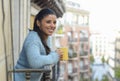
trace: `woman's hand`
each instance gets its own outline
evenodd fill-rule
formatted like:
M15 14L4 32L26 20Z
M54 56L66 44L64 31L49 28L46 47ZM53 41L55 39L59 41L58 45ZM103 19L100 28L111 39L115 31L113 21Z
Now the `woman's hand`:
M60 60L62 60L63 56L63 50L62 50L58 48L56 51L59 55Z

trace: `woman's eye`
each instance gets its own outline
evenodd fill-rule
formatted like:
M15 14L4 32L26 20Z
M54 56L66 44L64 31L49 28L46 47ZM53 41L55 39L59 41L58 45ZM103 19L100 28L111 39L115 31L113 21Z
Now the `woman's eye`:
M49 24L51 23L56 24L56 21L53 21L49 20L45 22Z
M56 21L52 22L55 24L56 24Z
M51 21L46 21L47 23L51 23Z

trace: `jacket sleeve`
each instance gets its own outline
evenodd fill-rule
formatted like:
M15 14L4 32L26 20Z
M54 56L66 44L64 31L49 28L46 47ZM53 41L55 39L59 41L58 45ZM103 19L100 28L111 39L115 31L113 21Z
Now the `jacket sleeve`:
M59 56L56 52L52 51L51 50L50 54L46 55L40 54L41 53L40 50L39 45L37 41L33 41L29 43L25 46L25 48L26 54L29 65L33 68L40 68L44 66L45 65L52 64L56 64L59 60Z

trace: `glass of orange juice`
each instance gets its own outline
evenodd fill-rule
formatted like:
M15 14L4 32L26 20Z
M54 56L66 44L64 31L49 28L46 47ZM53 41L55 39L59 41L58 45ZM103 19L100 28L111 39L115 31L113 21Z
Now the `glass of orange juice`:
M61 60L62 61L67 61L68 59L68 48L66 47L60 47L59 49L63 51L63 56Z

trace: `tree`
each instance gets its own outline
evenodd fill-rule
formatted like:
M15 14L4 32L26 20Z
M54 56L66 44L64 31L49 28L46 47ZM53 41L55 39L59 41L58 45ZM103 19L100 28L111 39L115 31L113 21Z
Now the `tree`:
M103 75L102 81L109 81L107 75Z
M63 34L63 26L64 25L60 24L57 29L57 34Z
M93 63L94 62L94 58L93 55L90 55L90 62Z
M96 78L95 81L98 81L98 78Z
M108 58L106 62L108 65L109 60Z
M104 63L105 62L104 55L102 58L102 63Z
M114 67L115 73L115 77L119 79L120 77L120 67L116 67L115 69Z

